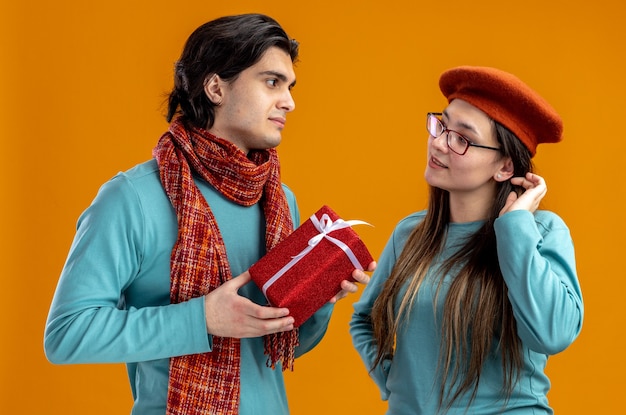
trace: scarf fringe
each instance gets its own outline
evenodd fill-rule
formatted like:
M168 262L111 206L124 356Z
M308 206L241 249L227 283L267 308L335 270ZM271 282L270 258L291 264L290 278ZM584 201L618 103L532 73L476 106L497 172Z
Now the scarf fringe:
M265 336L264 343L265 353L268 357L266 364L270 368L275 369L277 364L280 363L283 371L287 370L294 371L295 349L299 344L299 338L298 334L299 330L297 328L288 332L275 333Z

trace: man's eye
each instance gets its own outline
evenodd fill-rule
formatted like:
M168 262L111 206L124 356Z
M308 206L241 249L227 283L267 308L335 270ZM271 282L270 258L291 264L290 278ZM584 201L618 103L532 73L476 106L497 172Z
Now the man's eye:
M268 85L272 87L273 87L277 86L278 80L276 79L271 79L267 80Z

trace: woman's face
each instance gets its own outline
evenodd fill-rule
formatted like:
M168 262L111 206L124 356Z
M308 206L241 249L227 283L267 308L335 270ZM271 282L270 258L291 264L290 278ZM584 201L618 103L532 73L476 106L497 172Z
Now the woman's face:
M503 166L506 160L499 151L472 146L469 147L463 156L451 151L447 144L447 131L437 137L429 136L427 154L428 158L425 173L425 179L430 185L450 192L451 198L455 195L465 195L493 197L495 191L496 183L494 179ZM482 111L465 101L456 98L446 108L443 113L442 120L445 127L460 134L472 143L497 148L501 147L497 141L494 122Z

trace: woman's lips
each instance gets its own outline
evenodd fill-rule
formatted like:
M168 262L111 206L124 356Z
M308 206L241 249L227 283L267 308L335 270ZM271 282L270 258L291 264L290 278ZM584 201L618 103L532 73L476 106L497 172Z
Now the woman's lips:
M431 166L436 167L442 168L446 168L448 167L436 158L437 157L431 156L430 161Z

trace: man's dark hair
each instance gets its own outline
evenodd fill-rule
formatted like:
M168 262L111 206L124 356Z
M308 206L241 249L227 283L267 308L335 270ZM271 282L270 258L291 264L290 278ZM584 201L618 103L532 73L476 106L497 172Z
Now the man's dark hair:
M169 123L179 113L190 125L201 128L209 128L213 125L215 117L214 104L206 95L204 89L205 83L214 73L227 82L235 81L241 72L257 63L269 47L278 47L290 55L293 63L297 61L299 44L296 40L290 39L281 26L273 18L260 14L245 14L222 17L206 23L196 29L188 38L180 58L175 65L174 86L168 98L168 110L166 118Z

